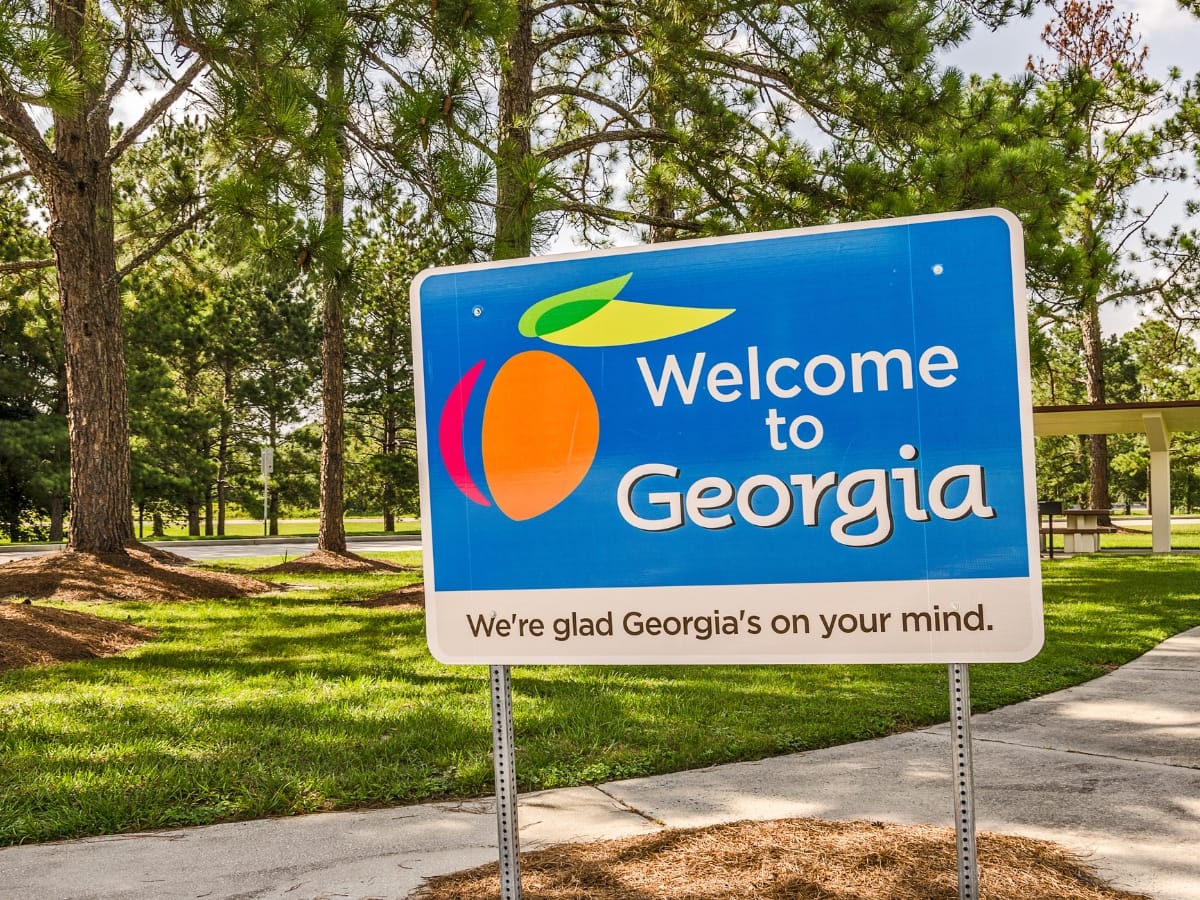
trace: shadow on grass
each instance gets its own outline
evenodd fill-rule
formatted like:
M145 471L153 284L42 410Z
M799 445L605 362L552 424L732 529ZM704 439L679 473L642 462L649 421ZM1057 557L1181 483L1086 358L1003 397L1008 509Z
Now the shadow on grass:
M487 794L491 780L488 680L484 667L447 667L432 661L425 647L424 616L418 611L371 610L297 596L159 607L130 604L105 609L158 629L161 637L124 658L3 674L0 702L0 796L0 842L34 840L314 810ZM519 782L522 790L604 781L814 748L887 734L946 719L945 666L835 666L515 667L513 671ZM1047 646L1027 664L972 666L973 707L980 712L1086 680L1143 652L1165 637L1200 623L1200 559L1105 559L1058 561L1046 567Z

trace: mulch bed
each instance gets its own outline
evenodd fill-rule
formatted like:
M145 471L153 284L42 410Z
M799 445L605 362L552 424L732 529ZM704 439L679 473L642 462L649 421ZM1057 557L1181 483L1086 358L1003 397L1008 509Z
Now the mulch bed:
M346 604L351 605L372 608L422 609L425 605L424 583L417 583L397 589L382 593L362 601L351 601Z
M149 628L69 610L25 604L1 603L0 608L0 670L6 670L88 659L115 655L152 638L156 632Z
M627 839L567 845L521 854L523 896L528 900L877 900L958 900L956 843L952 829L867 822L836 822L808 819L791 819L766 822L744 822L687 830L671 830ZM1150 900L1144 895L1118 891L1098 879L1080 860L1057 844L1007 835L979 834L980 897L986 900ZM429 880L413 897L441 900L483 900L498 895L498 870L494 864Z
M128 547L126 554L90 554L71 551L13 561L0 565L0 599L11 598L38 600L100 602L109 601L162 602L247 597L270 590L264 582L247 576L189 568L183 565L187 560L172 553L140 545Z
M413 567L408 567L363 557L353 553L336 553L324 550L316 550L284 563L256 570L264 574L302 574L314 572L403 572L414 571Z

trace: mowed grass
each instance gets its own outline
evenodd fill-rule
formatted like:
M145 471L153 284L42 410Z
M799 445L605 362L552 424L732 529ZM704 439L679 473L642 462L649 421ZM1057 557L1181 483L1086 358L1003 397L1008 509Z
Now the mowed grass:
M1129 550L1150 552L1152 547L1152 533L1150 525L1144 519L1128 524L1118 516L1112 521L1123 530L1116 533L1100 535L1101 550ZM1176 522L1171 527L1171 545L1173 550L1193 550L1200 549L1200 522ZM1057 552L1063 548L1063 537L1056 530L1066 527L1062 517L1055 517L1055 527L1054 546ZM1042 527L1046 526L1046 519L1042 518ZM1043 548L1045 544L1045 534L1042 538Z
M484 795L491 791L491 732L486 668L441 666L426 652L422 612L352 606L355 601L420 578L415 574L284 578L301 589L249 601L74 606L158 628L160 637L122 657L0 674L0 842L4 844L264 816ZM946 719L945 666L514 667L513 676L518 779L522 790L598 782L845 743ZM983 711L1094 678L1200 621L1200 557L1087 557L1045 563L1047 648L1028 664L972 666L973 708ZM394 561L416 563L417 554L380 554Z
M204 540L250 538L264 538L262 520L233 520L226 522L225 533L221 539L211 535L189 536L186 524L171 524L164 527L165 540ZM319 528L318 519L279 519L278 524L278 537L316 536ZM382 518L348 518L344 520L346 535L373 536L388 534L384 530ZM420 520L396 520L394 534L414 534L420 531Z

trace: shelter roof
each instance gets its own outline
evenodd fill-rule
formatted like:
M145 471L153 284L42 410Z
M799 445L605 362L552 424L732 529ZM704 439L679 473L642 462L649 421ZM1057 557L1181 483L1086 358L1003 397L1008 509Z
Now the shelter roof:
M1038 436L1084 434L1142 433L1146 431L1145 416L1161 416L1168 432L1200 431L1200 400L1165 402L1062 406L1035 406L1033 413L1034 434Z

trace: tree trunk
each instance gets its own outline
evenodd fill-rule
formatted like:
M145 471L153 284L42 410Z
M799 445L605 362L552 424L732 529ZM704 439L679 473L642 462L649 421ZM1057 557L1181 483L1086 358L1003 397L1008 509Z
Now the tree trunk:
M160 512L154 512L152 515L152 538L161 538L165 537L165 528L163 519Z
M188 532L189 536L194 537L200 536L200 503L198 498L193 496L186 499L188 526Z
M384 532L389 533L395 532L395 486L391 463L396 453L396 416L392 401L393 394L390 375L387 384L388 398L385 404L382 449L385 464L382 468L383 483L382 488L382 499L384 523Z
M64 520L65 514L64 499L61 494L56 493L51 496L49 509L50 519L49 542L61 542L64 538Z
M534 218L535 213L531 138L533 69L535 60L533 41L533 12L530 0L517 0L517 16L514 30L502 52L500 85L498 98L499 136L497 151L495 233L493 259L526 258L531 253Z
M54 179L46 192L51 215L50 239L56 255L65 346L69 413L71 523L69 549L87 552L119 552L134 539L131 512L129 427L120 302L117 289L113 241L111 171L85 149L75 165L96 171L94 179ZM58 144L72 150L93 140L107 145L106 125L91 129L56 117ZM106 131L103 138L87 132Z
M664 155L665 146L655 142L650 148L650 164L649 171L655 177L648 179L647 190L650 214L661 220L674 219L676 214L675 191L667 176ZM663 87L663 65L661 60L656 60L650 76L649 109L652 125L656 128L669 132L675 128L675 109L669 91ZM677 229L658 223L650 225L648 236L650 244L674 241L678 236Z
M1089 404L1100 405L1105 403L1106 395L1104 371L1103 343L1098 304L1092 300L1085 304L1080 320L1084 351L1086 396ZM1090 486L1088 504L1090 509L1110 509L1110 504L1107 434L1094 434L1089 436L1088 444L1089 478ZM1109 525L1109 516L1104 516L1101 523Z
M227 482L229 471L229 446L232 423L229 408L233 391L233 372L226 366L223 376L223 388L220 425L218 440L217 505L217 536L224 536L226 528Z
M213 490L211 485L206 488L205 503L205 514L204 533L206 537L211 537L214 533L214 527Z
M338 553L346 553L346 540L344 520L344 282L346 275L344 255L344 219L346 151L344 131L345 74L343 61L335 60L328 68L327 100L329 109L336 120L332 146L325 161L324 181L325 259L322 268L324 291L322 326L322 386L323 420L321 455L318 549Z
M130 483L129 423L120 300L116 275L111 165L104 159L110 147L108 109L99 110L100 95L97 87L66 110L53 114L54 159L27 158L43 190L50 216L49 239L55 255L64 340L70 452L70 502L72 517L68 548L75 551L123 553L124 546L134 540ZM63 42L70 66L86 69L84 44L86 31L93 26L88 0L57 0L49 5L51 31Z

